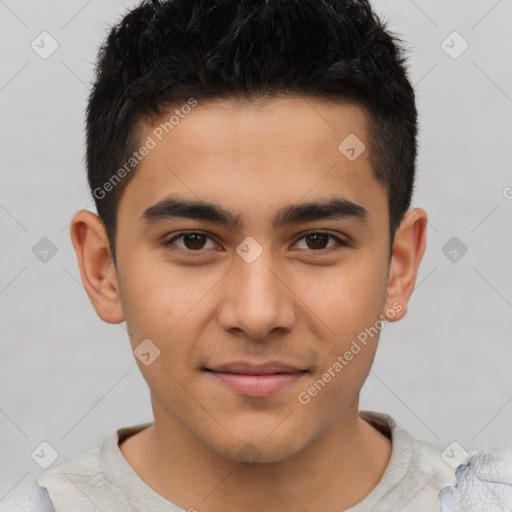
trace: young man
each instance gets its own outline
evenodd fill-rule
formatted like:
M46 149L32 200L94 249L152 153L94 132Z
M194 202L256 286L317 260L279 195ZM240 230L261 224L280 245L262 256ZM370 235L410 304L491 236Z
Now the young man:
M100 52L96 79L87 109L87 174L99 215L83 210L74 215L70 231L85 289L98 315L108 323L126 322L133 351L151 393L154 422L110 431L100 446L45 470L39 479L39 510L72 511L311 511L440 511L440 491L455 482L455 470L440 457L443 447L413 438L385 414L358 411L358 395L370 370L383 324L404 317L425 248L427 216L423 209L409 209L415 175L417 113L401 50L365 0L270 0L246 1L175 0L144 2L114 27ZM458 503L453 491L450 507Z

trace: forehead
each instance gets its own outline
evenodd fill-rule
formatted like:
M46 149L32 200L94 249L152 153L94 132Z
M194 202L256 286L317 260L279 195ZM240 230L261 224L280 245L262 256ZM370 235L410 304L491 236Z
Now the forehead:
M280 205L310 201L317 197L336 194L358 204L371 203L367 209L386 207L384 186L376 180L369 159L369 147L366 110L356 104L308 97L276 97L249 101L232 98L196 102L196 106L189 108L174 107L156 123L140 125L139 145L149 144L153 147L139 162L136 173L123 194L120 203L129 202L131 210L141 214L151 205L156 204L169 195L177 195L218 204L229 204L234 214L250 209L252 215L261 215Z
M285 151L303 159L323 159L338 155L340 142L350 135L357 135L360 140L367 140L366 122L367 118L366 110L354 103L344 103L320 98L280 96L276 98L254 98L250 100L242 100L234 98L201 101L187 114L181 116L166 116L153 126L147 126L142 133L164 132L161 137L169 139L174 136L175 142L180 144L179 152L176 156L184 160L199 154L205 154L209 157L220 154L222 158L237 157L242 153L246 155L255 154L261 159L272 159L274 149L281 154ZM165 123L173 117L174 124L170 127ZM178 105L174 112L181 111Z

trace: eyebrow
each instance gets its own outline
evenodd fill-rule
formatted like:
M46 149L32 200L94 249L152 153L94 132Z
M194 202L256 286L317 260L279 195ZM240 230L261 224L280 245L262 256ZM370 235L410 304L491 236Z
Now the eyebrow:
M146 208L140 219L147 224L153 224L175 218L185 218L212 222L233 229L240 227L240 215L235 216L233 212L219 205L199 200L192 200L174 196L170 196L154 205ZM345 198L336 196L311 202L289 205L278 210L272 221L272 228L274 229L302 222L321 220L350 218L366 224L369 218L368 211L363 207Z

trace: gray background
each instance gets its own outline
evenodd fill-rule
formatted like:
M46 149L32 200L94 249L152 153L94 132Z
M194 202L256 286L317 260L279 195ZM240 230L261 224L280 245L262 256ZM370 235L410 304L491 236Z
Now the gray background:
M418 179L413 205L425 208L429 214L427 249L406 319L385 327L373 370L362 392L361 408L387 412L416 436L445 444L455 440L465 447L512 449L512 337L512 227L511 122L512 106L512 1L375 0L375 9L389 20L389 28L408 40L410 79L416 87L421 128ZM149 394L130 350L125 325L104 324L96 315L83 289L69 234L70 217L80 208L94 209L87 187L83 161L84 147L83 114L96 52L108 29L133 2L86 0L35 2L0 0L2 58L0 75L2 187L0 197L0 219L2 231L2 260L0 270L1 329L0 386L0 497L41 473L30 454L43 440L53 445L61 459L97 444L108 429L151 420ZM46 30L60 45L48 59L41 58L30 46ZM470 44L457 59L449 55L441 44L455 30ZM43 263L31 250L44 236L51 240L58 252ZM452 261L442 252L451 237L459 239L458 260ZM450 36L445 44L452 54L461 50L461 40ZM461 258L460 243L468 248Z

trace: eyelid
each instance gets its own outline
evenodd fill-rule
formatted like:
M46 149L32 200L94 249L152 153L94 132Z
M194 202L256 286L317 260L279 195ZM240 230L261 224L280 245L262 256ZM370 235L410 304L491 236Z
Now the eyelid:
M337 245L324 249L320 249L316 250L312 249L298 249L298 251L306 251L319 254L325 254L338 251L344 247L349 246L348 242L339 236L324 230L310 230L300 233L299 237L294 241L293 245L295 245L306 236L316 234L324 234L333 239L337 242ZM163 244L165 248L169 246L177 239L188 234L201 234L217 243L212 235L206 232L199 230L186 230L175 233L171 238L164 240ZM189 255L201 255L209 249L200 249L196 251L184 249L178 247L173 249L176 252Z
M323 249L316 250L312 249L299 249L299 251L308 251L314 254L316 253L323 254L331 252L335 252L341 248L349 245L349 243L341 237L332 233L328 231L322 230L310 230L300 234L300 235L296 240L293 245L296 245L299 241L303 239L309 235L317 234L321 234L326 235L330 238L334 239L337 243L337 245Z
M186 235L193 234L198 234L203 235L216 243L215 239L211 235L206 232L199 230L186 230L175 233L171 238L166 239L163 243L164 247L168 247L177 239ZM184 249L177 247L173 249L176 252L189 255L202 255L209 249L201 249L196 251Z

